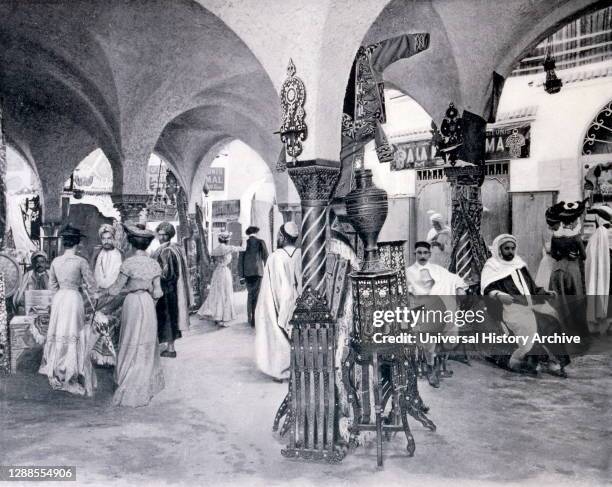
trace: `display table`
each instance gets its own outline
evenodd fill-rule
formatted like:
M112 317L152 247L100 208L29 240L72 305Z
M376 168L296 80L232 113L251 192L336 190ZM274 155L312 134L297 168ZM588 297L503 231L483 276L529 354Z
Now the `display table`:
M35 340L30 330L34 326L35 316L16 316L9 323L10 362L10 370L11 374L16 373L20 368L22 361L28 354L42 348Z

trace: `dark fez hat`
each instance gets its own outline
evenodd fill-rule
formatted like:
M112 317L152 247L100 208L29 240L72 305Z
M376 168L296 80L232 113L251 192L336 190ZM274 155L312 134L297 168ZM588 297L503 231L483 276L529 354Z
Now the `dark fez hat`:
M414 248L415 250L419 248L426 248L427 250L431 250L431 244L426 241L417 241L414 246Z

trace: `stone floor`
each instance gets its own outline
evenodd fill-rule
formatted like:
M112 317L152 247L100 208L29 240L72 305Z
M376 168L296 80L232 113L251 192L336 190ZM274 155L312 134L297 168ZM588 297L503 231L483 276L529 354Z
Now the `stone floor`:
M279 485L430 485L603 485L612 483L612 380L609 356L593 355L577 359L569 370L570 379L520 377L475 361L471 367L453 362L455 376L436 391L420 381L421 392L439 429L434 434L411 422L417 446L414 458L407 458L400 435L385 445L385 469L377 470L374 445L367 444L354 451L339 465L312 464L286 460L279 454L284 443L272 434L271 425L274 413L288 386L272 382L257 371L253 363L253 330L244 323L244 295L239 295L240 318L227 329L217 329L207 322L194 320L191 333L177 343L178 359L163 359L166 389L146 408L114 408L109 405L112 389L110 370L98 369L99 389L95 399L76 398L50 390L43 376L25 373L0 379L0 465L76 465L78 482L89 485L224 485L268 486Z

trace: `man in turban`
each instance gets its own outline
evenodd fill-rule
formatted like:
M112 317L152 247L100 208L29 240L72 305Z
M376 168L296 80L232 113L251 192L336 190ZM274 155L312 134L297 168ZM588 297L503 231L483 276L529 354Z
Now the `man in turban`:
M161 222L156 230L160 245L152 256L159 264L162 270L161 279L161 284L163 295L158 301L156 305L158 324L158 338L160 343L167 343L167 348L161 353L162 357L176 358L175 340L182 337L182 332L189 329L189 317L190 297L186 259L182 248L170 240L177 234L174 226L168 222Z
M446 269L449 267L451 258L452 246L451 229L445 223L443 216L439 213L433 213L430 217L430 221L432 226L427 235L427 241L431 246L431 263L442 267Z
M256 334L255 345L256 362L259 369L277 381L281 381L289 378L290 358L290 341L291 331L289 323L295 308L296 301L301 292L301 250L295 246L299 235L298 226L293 222L287 222L280 228L277 249L269 256L264 269L259 297L256 308L255 315Z
M31 290L48 290L49 286L48 263L47 255L41 251L36 251L30 256L31 267L22 278L19 288L13 297L13 302L18 314L25 314L25 292Z
M101 245L95 247L92 258L94 265L94 278L99 289L104 290L110 288L118 278L123 256L120 250L116 248L116 228L109 224L103 224L98 231ZM121 310L123 296L117 296L100 300L96 304L97 312L104 308L104 313L108 320L108 332L117 346L118 342L119 318ZM98 365L115 365L115 358L104 338L100 337L97 341L91 353L92 360ZM87 300L85 307L88 322L91 318L90 314L95 312Z
M109 224L103 224L99 229L98 234L100 239L101 245L94 250L93 258L94 266L94 275L97 284L100 289L107 289L113 284L119 275L119 271L122 261L122 254L115 246L115 228Z
M501 234L493 242L491 249L492 257L487 260L482 270L481 281L482 294L494 298L498 305L494 302L488 307L490 315L502 322L505 327L516 336L525 338L511 355L508 364L510 369L518 372L535 373L539 361L548 364L548 371L556 375L565 376L564 367L570 362L565 348L561 345L555 347L549 346L537 346L535 335L548 335L560 331L557 312L541 297L556 295L536 285L523 260L517 253L517 241L513 235Z

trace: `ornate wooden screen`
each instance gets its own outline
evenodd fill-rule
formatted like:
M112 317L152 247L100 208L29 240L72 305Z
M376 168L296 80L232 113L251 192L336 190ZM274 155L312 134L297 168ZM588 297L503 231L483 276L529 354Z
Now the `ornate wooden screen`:
M325 297L307 288L298 299L291 323L292 327L291 338L291 367L289 403L292 418L288 447L281 452L284 457L340 462L345 454L335 446L336 422L336 394L334 362L335 342L334 324L329 313Z

